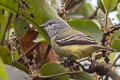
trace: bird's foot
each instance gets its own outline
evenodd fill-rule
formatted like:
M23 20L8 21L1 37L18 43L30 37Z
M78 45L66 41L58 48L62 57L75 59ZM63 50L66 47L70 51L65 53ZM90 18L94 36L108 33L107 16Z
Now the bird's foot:
M74 65L74 63L71 57L66 57L68 58L64 60L64 65L65 67L69 67Z
M70 57L68 57L64 62L64 66L67 67L69 67L76 71L76 70L80 70L80 66L84 71L84 68L80 63L75 60L74 60Z

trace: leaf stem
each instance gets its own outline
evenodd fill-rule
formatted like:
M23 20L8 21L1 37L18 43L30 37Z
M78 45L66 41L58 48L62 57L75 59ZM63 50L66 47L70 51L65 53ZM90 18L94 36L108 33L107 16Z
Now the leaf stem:
M105 28L106 32L107 30L108 24L107 26L108 22L108 10L106 13L106 23Z
M48 56L51 49L51 45L48 45L46 52L41 61L41 65L39 66L42 66L44 64L47 57Z
M59 74L52 75L46 76L37 76L41 79L48 78L53 78L54 77L66 75L71 74L84 74L84 72L79 71L75 71L73 72L67 72Z
M6 34L11 22L13 14L11 12L10 15L8 18L7 24L6 24L5 28L1 42L2 47L4 44L4 42Z
M34 45L25 52L23 56L19 57L20 58L16 61L20 62L23 57L27 55L27 54L35 49L40 43L35 43Z

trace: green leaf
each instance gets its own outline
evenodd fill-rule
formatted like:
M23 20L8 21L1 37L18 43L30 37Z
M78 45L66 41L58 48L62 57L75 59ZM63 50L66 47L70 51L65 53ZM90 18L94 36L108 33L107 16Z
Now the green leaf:
M0 80L8 80L7 71L6 73L5 65L4 67L1 57L0 59Z
M37 38L33 41L36 43L45 42L48 42L41 36L43 35L38 34Z
M98 9L97 14L97 19L103 28L104 27L106 26L106 14L100 9ZM107 22L107 27L112 27L113 25L110 19L108 17Z
M94 9L91 7L89 3L83 3L81 7L80 6L80 10L78 7L79 11L78 9L80 15L80 13L85 17L87 17L93 14L94 13Z
M30 8L25 10L24 11L24 12L29 13L34 15L34 17L29 16L31 15L25 14L24 18L22 15L23 20L24 19L25 19L32 24L33 24L33 28L34 26L42 35L43 36L44 36L47 41L49 41L49 37L47 35L44 31L43 29L39 28L39 25L44 23L45 22L50 19L54 19L52 18L56 19L60 19L61 18L57 15L57 11L56 13L55 10L48 4L46 0L25 0L25 1ZM0 3L0 7L1 7L7 10L16 14L18 13L17 10L18 12L18 7L17 0L1 0Z
M25 66L16 61L14 61L14 63L12 65L17 68L27 73L28 73L28 71Z
M109 56L108 56L110 60L110 63L113 63L115 59L116 54L113 52L114 53L109 53ZM105 60L105 58L104 57L100 57L99 62L104 62Z
M113 63L115 59L116 55L115 53L110 53L108 57L109 57L110 61L110 63Z
M92 76L88 74L76 74L75 76L74 74L75 80L94 80Z
M102 0L103 5L106 11L106 13L107 13L115 8L117 4L118 0Z
M6 24L7 19L5 18L7 17L6 13L4 14L2 14L2 9L0 7L0 42L1 42L3 35Z
M120 37L120 30L115 31L112 35L112 39L115 39Z
M117 14L117 17L120 21L120 14Z
M0 3L0 7L4 9L14 13L17 12L18 7L17 0L1 0ZM9 4L8 5L8 3L9 3Z
M14 51L13 56L14 60L17 60L19 57L19 55L17 51L18 50Z
M117 8L118 13L120 14L120 3L118 3ZM119 17L119 19L120 19L120 18Z
M85 2L86 3L81 4L83 5L81 6L82 5L76 6L80 8L77 8L74 10L68 13L67 16L72 19L77 19L75 18L79 19L77 18L84 18L82 17L87 18L90 16L94 13L94 9L92 8L90 4Z
M89 36L93 38L97 41L98 41L98 43L102 42L100 41L102 37L102 33L98 26L93 22L89 20L85 20L75 19L73 20L71 20L67 21L70 26L75 29L85 33L89 35Z
M11 53L9 51L6 47L2 46L0 46L0 56L5 64L7 64L11 65L12 63Z
M101 0L97 0L97 2L98 8L102 9L103 12L105 12L105 10Z
M53 75L63 73L67 72L66 71L64 67L59 64L55 63L46 63L48 64L44 64L40 69L40 72L42 76L47 76L50 75L48 76ZM64 76L60 76L52 78L52 80L69 80L69 76L67 75L62 75Z
M117 49L115 50L120 51L120 39L117 39L113 40L112 44L112 48Z
M24 28L29 26L29 24L23 19L19 18L18 21L15 17L14 19L14 24L13 25L15 30L16 36L24 36L26 34L27 30L27 29Z

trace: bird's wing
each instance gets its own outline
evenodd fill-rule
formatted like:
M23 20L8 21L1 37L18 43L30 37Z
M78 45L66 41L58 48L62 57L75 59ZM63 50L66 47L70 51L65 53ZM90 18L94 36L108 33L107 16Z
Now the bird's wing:
M75 31L68 31L61 33L61 34L56 36L55 40L56 44L61 45L59 46L72 45L90 45L97 44L97 42L93 39L87 35L81 32ZM72 33L71 34L71 32L72 32Z

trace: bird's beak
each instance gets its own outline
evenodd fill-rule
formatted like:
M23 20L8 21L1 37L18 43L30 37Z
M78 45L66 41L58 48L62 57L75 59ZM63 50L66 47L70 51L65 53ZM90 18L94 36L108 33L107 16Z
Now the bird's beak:
M42 24L38 27L43 28L45 27L45 24Z

